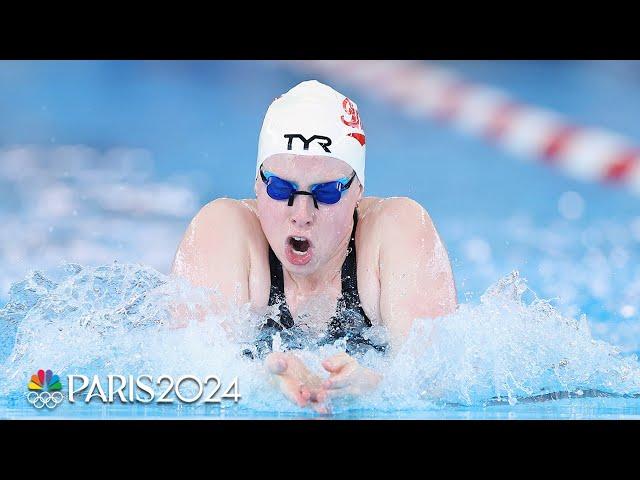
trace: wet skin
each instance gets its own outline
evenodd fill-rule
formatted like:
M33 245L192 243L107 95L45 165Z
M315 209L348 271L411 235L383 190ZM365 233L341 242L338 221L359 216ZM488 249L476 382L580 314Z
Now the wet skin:
M455 285L447 252L426 210L416 202L403 196L384 199L363 196L363 189L356 178L339 202L331 205L320 204L316 210L311 196L296 196L293 206L269 197L260 177L255 182L256 198L243 200L217 199L204 206L191 222L178 248L172 267L172 274L186 278L195 286L214 287L236 306L249 303L255 312L263 312L268 305L270 284L268 249L270 245L282 264L286 300L294 319L299 315L311 312L312 321L325 326L334 311L341 292L341 270L353 225L353 211L357 208L359 216L356 239L358 290L362 307L374 326L381 325L387 329L391 356L403 342L415 318L436 318L453 312L457 306ZM265 366L286 398L303 407L310 407L321 413L329 412L331 398L363 395L376 388L381 378L380 374L359 364L356 360L345 353L326 358L322 364L329 378L324 379L310 372L294 351L271 353L265 360ZM309 190L311 185L350 176L353 171L347 164L334 158L286 155L275 155L264 161L264 168L280 177L297 183L300 190ZM304 238L310 246L302 261L297 261L291 248L291 237ZM217 308L225 310L219 302Z

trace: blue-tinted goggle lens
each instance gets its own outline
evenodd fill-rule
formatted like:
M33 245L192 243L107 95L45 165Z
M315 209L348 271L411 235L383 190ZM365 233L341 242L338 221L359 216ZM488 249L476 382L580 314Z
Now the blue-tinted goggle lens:
M355 176L355 171L350 178L344 178L334 181L313 185L310 192L316 201L326 204L335 204L341 199L342 193L349 188ZM291 199L291 196L299 192L296 184L280 178L269 172L264 172L260 170L261 177L266 185L266 189L269 196L276 200L284 200Z
M272 175L267 178L266 188L269 196L274 199L279 200L285 200L289 199L292 193L298 189L295 186L289 182L278 177Z
M312 187L311 192L319 202L327 204L334 204L338 202L341 198L344 185L338 181L334 181L316 185Z

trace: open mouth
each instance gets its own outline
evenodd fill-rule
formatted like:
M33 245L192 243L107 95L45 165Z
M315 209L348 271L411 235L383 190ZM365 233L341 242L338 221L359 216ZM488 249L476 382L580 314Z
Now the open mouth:
M310 242L307 238L303 237L295 236L291 236L287 240L294 254L301 255L305 255L311 246Z

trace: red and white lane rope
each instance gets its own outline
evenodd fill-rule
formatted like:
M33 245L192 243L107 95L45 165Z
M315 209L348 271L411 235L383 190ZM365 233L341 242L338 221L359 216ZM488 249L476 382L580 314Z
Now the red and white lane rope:
M426 116L450 123L468 133L482 137L498 146L523 158L534 159L555 166L575 178L586 181L598 181L625 186L640 196L640 148L628 139L610 130L575 125L559 113L518 102L503 91L487 86L468 82L448 69L424 62L412 61L348 61L344 60L330 61L285 61L289 66L307 73L320 74L335 82L358 87L364 92L391 102L411 115Z

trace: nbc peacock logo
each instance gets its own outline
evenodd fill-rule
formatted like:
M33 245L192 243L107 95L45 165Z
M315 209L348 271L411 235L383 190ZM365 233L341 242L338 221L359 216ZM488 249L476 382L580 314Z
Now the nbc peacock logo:
M62 387L59 377L50 370L45 371L41 369L36 374L32 375L28 383L29 392L26 396L27 400L36 408L41 409L45 407L49 409L53 409L64 400L64 396L61 391Z

